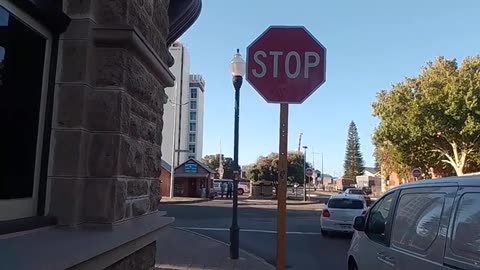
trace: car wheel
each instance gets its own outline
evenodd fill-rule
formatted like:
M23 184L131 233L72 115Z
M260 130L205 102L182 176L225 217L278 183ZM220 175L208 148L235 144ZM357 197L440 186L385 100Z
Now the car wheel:
M243 195L244 194L244 190L242 189L238 189L238 193L239 195Z
M325 237L328 236L329 236L329 235L328 231L322 229L321 231L321 235Z

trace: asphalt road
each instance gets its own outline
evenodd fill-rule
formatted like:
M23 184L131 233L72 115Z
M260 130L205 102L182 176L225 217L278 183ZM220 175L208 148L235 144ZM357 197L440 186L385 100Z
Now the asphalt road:
M301 270L316 269L341 270L346 269L346 254L349 247L350 237L343 235L325 238L320 235L319 222L319 210L324 206L319 203L312 205L299 205L289 206L287 210L287 256L286 261L287 269L297 269ZM231 222L231 201L216 200L214 201L191 204L167 204L161 205L161 209L167 211L168 215L176 218L174 226L188 229L211 237L227 243L229 242L229 229ZM240 248L261 257L271 264L275 264L276 251L275 247L276 241L276 205L240 205L239 212L239 225L241 229L240 238Z

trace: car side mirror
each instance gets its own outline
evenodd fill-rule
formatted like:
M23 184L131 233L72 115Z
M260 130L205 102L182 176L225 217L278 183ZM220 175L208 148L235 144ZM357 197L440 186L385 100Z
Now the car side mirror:
M358 231L365 231L366 224L366 220L365 216L356 216L354 220L353 228Z

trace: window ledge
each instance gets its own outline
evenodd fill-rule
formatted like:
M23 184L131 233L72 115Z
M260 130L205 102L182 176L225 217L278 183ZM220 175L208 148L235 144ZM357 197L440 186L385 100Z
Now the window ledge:
M35 217L30 217L12 220L0 221L0 236L8 234L16 233L48 226L56 225L57 221L54 217L44 216L33 216Z
M165 212L157 212L127 220L120 223L109 225L85 224L75 227L65 227L57 226L35 231L6 239L0 240L0 259L2 266L6 269L36 269L63 270L76 265L75 269L102 269L143 247L143 246L132 241L143 239L145 245L155 241L156 232L174 221L173 217L164 217ZM107 254L106 258L100 258L102 254ZM121 251L111 253L115 248ZM92 259L98 260L92 263Z

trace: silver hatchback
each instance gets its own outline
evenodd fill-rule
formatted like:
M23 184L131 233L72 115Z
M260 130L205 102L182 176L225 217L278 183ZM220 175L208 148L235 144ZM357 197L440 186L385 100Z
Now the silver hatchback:
M376 202L369 210L366 215L356 217L354 223L355 232L353 237L348 255L348 270L355 270L398 270L402 269L443 270L480 270L480 176L467 176L446 178L439 180L427 180L404 185L391 190Z

